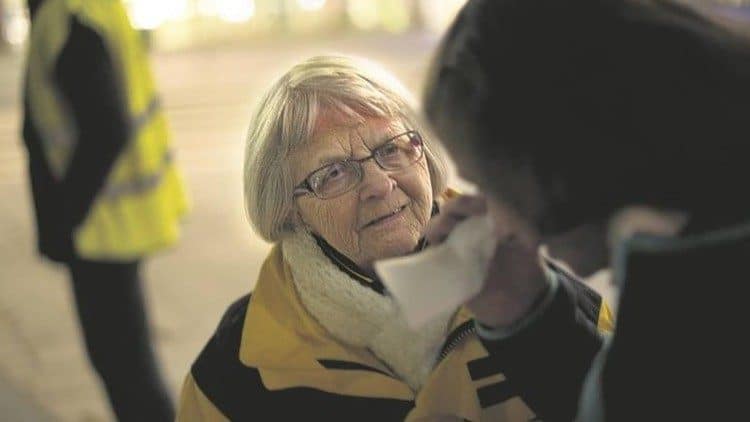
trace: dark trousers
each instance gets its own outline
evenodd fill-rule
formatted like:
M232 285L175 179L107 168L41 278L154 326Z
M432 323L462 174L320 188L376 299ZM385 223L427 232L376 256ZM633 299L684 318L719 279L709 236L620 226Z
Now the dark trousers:
M78 260L73 260L68 265L71 275L74 296L89 359L104 385L113 411L119 421L174 421L174 405L160 374L151 343L144 296L139 275L139 262L127 263L109 263Z

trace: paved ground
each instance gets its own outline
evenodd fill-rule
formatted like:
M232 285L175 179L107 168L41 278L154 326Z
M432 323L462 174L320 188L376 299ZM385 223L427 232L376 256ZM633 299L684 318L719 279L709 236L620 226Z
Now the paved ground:
M157 345L170 386L176 395L189 365L214 328L223 310L233 299L249 291L269 245L257 239L243 219L241 199L241 164L243 140L251 111L261 91L287 66L308 55L335 51L360 54L383 62L413 89L419 88L422 74L436 40L420 33L403 36L376 36L305 41L298 40L155 55L154 65L174 132L178 156L191 191L194 209L184 228L184 237L179 246L150 260L146 268L147 287ZM0 60L0 419L11 421L103 421L111 419L105 400L85 360L64 271L35 257L30 199L25 177L25 159L19 137L18 87L20 78L21 57L5 54Z
M21 421L50 422L55 419L46 411L42 405L33 398L28 396L28 393L19 391L10 381L0 376L0 414L5 421Z

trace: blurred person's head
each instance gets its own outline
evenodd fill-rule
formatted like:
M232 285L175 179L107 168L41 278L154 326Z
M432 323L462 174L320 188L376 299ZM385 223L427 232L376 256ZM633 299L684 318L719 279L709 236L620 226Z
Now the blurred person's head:
M439 153L432 145L432 137L418 122L407 92L391 75L371 63L344 57L323 56L309 59L293 67L273 85L262 100L250 128L245 156L244 179L246 208L251 222L257 233L270 242L279 241L286 235L303 230L318 236L362 268L369 269L374 260L406 254L414 250L423 235L431 214L434 198L445 190L445 165Z
M549 240L574 232L581 261L593 255L603 258L605 223L622 209L635 205L658 212L680 211L689 215L688 229L710 228L748 218L750 198L738 190L750 174L741 150L750 128L750 49L747 42L722 29L698 13L674 3L614 0L497 0L466 6L444 41L431 71L424 101L427 116L454 157L463 176L477 184L494 201L509 207ZM461 26L461 20L469 18L482 24L474 27ZM587 252L583 244L594 245Z

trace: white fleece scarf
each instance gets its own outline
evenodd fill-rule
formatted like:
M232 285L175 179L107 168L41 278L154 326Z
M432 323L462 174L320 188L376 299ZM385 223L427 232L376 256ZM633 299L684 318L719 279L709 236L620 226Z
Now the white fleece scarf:
M440 316L416 333L410 329L392 297L382 295L354 280L332 263L309 233L300 231L282 240L282 249L284 257L291 268L295 287L303 304L313 317L338 340L349 345L369 349L415 391L419 391L435 363L439 350L445 339L452 313Z

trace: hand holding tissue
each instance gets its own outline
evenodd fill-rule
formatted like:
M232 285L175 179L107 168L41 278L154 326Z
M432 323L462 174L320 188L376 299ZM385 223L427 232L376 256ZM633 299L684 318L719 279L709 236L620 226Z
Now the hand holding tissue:
M375 269L383 283L401 307L407 321L413 329L417 329L435 317L458 307L481 291L490 261L493 257L497 242L493 221L489 214L473 216L459 223L443 243L429 248L422 253L375 262Z

